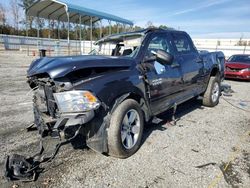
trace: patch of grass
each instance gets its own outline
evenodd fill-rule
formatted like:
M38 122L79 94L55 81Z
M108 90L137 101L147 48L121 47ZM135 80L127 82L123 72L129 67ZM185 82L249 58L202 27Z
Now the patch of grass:
M243 156L243 159L246 164L246 171L249 177L250 177L250 153L249 153L245 151L242 152Z
M240 176L238 172L234 170L233 164L230 162L228 166L226 165L228 164L224 162L222 162L222 165L221 163L220 168L223 174L224 178L227 183L233 187L239 187L236 185L242 183L241 178L240 180ZM227 166L227 168L226 170L225 168Z

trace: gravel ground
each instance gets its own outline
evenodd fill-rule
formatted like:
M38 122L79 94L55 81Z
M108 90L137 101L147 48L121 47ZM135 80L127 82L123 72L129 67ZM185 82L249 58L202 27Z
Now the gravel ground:
M231 97L222 96L219 105L213 108L202 107L199 102L192 100L180 105L177 110L177 115L180 119L175 126L171 125L169 113L162 114L159 118L163 120L157 124L148 124L145 129L142 146L136 154L127 159L118 159L104 156L88 149L73 149L71 145L64 146L57 157L52 163L45 165L46 169L36 182L27 183L15 182L8 182L3 178L4 162L5 155L12 153L31 154L38 150L38 137L37 132L26 132L25 127L33 121L31 97L25 76L29 64L34 58L18 52L0 52L0 151L0 187L250 187L250 143L250 83L239 81L224 81L231 85L234 92Z

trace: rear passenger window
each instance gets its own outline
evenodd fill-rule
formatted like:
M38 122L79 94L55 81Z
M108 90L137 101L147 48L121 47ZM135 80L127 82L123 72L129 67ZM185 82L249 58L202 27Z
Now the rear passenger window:
M186 54L189 53L195 52L194 46L193 45L189 38L186 35L182 34L172 34L173 38L174 46L175 46L178 53Z

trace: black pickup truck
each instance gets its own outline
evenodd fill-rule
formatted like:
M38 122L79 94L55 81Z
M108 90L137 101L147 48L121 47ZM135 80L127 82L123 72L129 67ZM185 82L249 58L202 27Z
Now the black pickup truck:
M56 137L67 139L75 138L76 134L81 135L88 147L101 153L121 158L129 157L137 151L141 142L144 124L159 114L194 97L201 96L203 101L203 105L212 107L218 104L221 90L221 82L224 77L224 54L220 52L198 52L187 32L172 30L155 29L151 28L139 31L117 34L105 37L95 43L100 47L89 55L60 57L44 57L32 62L28 71L28 83L34 91L34 122L42 136L50 135Z

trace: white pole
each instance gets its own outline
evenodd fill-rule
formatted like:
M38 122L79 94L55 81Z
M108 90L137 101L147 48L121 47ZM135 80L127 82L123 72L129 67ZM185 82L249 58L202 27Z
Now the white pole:
M123 24L123 32L126 32L126 26L127 25Z
M109 34L110 36L112 32L111 27L111 21L109 19ZM109 55L113 54L111 52L111 47L109 42Z
M100 34L99 38L102 38L102 20L100 20Z
M50 24L50 19L48 20L49 24L49 29L48 27L49 31L49 36L48 36L50 40L51 36L51 30L50 26L51 22Z
M60 23L59 18L57 22L58 26L57 30L58 32L58 41L60 38L60 33L59 29Z
M26 26L26 41L25 39L26 43L29 41L27 41L28 39L28 20L27 11L25 16L26 20L26 23L25 21L26 24L25 23ZM27 44L27 52L28 57L29 55L29 44Z
M68 49L68 55L70 55L70 42L69 35L70 25L69 14L70 13L66 12L68 21L68 30L67 35Z
M111 21L109 19L109 34L110 36L112 32L111 27Z
M90 28L91 26L90 31L91 31L90 34L91 48L91 52L92 50L92 29L93 25L92 21L92 17L91 15L90 24Z
M83 36L83 54L85 54L85 44L86 38L87 37ZM84 22L84 28L83 29L85 33L86 30L86 26Z
M37 38L41 37L40 36L39 29L39 17L37 17Z
M82 33L81 26L82 28L81 21L81 15L79 15L79 22L80 26L79 24L80 36L79 34L80 40L80 55L82 55L82 44L81 46L82 38Z

